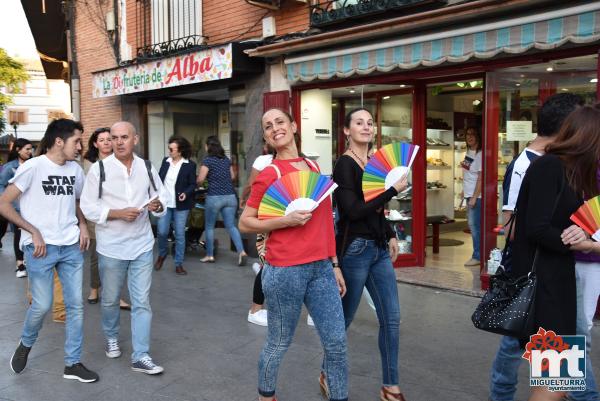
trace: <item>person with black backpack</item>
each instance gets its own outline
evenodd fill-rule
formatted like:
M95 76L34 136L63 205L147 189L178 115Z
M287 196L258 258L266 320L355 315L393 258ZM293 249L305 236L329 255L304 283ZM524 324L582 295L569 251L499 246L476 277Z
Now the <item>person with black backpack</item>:
M96 224L96 249L98 253L100 277L102 284L101 304L102 308L102 326L106 340L105 354L109 358L118 358L121 354L119 343L119 295L126 278L131 300L132 370L152 375L162 373L164 369L153 361L149 354L150 342L150 330L152 315L149 299L153 267L153 256L154 238L148 215L150 211L158 218L164 214L167 195L157 172L150 162L139 157L133 152L139 138L133 125L127 122L117 122L110 129L113 146L113 154L93 164L86 178L81 200L81 208L87 219Z

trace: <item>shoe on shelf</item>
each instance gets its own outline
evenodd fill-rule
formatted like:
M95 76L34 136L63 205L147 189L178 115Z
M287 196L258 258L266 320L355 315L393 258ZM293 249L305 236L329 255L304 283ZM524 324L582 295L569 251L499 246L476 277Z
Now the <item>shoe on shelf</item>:
M112 359L120 357L122 353L119 344L118 339L108 339L105 348L105 353L107 357Z
M245 252L241 252L239 255L238 260L238 266L245 266L247 261L247 257L248 257L246 253Z
M155 262L154 265L155 270L158 271L161 269L166 258L166 256L158 256L158 257Z
M307 317L307 325L310 326L314 327L315 326L314 322L312 318L309 313L309 315Z
M11 369L14 373L18 374L22 372L26 366L28 358L28 355L32 347L25 347L20 341L19 344L10 361L10 365Z
M265 326L264 327L268 326L268 318L267 320L268 313L266 309L261 309L254 313L253 314L250 310L248 313L248 317L247 318L248 322L261 326Z
M66 379L77 380L84 383L89 383L97 381L99 377L95 372L91 371L85 367L82 363L77 363L71 366L65 366L63 377Z
M136 372L141 372L150 375L154 375L162 373L164 370L164 368L160 366L155 364L150 356L147 356L137 361L132 364L132 370Z
M177 275L187 275L187 271L184 269L182 265L178 266L176 266L176 270L175 271Z
M17 278L22 278L27 277L27 273L26 268L24 264L21 264L17 266L16 275Z
M330 400L328 385L326 380L326 376L324 372L321 372L319 378L319 384L321 392L321 393L326 400Z
M474 266L478 266L480 265L480 261L476 259L472 258L465 262L464 266L469 267Z
M254 271L255 275L257 275L259 274L261 269L261 265L259 263L255 262L252 265L252 270Z

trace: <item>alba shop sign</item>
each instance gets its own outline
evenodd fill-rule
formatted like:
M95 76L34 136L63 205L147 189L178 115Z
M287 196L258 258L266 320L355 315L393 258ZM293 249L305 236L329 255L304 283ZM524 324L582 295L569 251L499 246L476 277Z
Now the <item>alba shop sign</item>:
M94 74L94 82L93 97L96 98L113 96L172 87L209 81L231 78L232 74L232 46L228 45L207 49L175 57L166 58L151 62L132 65L127 67L101 72Z

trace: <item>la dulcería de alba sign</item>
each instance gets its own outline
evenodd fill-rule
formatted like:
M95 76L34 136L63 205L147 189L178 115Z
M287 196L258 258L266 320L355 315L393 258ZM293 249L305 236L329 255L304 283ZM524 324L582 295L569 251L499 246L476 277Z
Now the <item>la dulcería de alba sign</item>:
M131 65L126 67L100 72L93 74L93 97L98 98L153 90L210 81L231 78L232 74L232 45L228 44L223 46L200 50L195 52L145 63Z

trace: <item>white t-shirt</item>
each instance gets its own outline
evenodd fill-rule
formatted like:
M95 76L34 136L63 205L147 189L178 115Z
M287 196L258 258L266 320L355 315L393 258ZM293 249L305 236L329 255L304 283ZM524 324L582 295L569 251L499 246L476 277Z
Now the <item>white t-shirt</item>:
M503 185L503 204L502 211L514 211L523 179L532 161L541 156L543 154L528 148L526 148L514 161L507 169Z
M257 157L254 162L252 166L252 168L258 170L256 171L261 171L273 162L273 155L269 154L266 155L262 155Z
M74 161L67 161L63 166L52 162L47 156L43 155L31 159L22 164L17 170L15 176L10 180L22 193L20 200L20 213L23 218L39 230L46 244L61 246L71 245L78 242L80 233L76 213L76 200L80 197L84 181L84 172L78 163ZM32 242L31 234L23 229L20 244L21 249Z
M463 170L463 191L465 199L473 196L477 183L478 177L482 170L482 152L480 151L467 150L464 160L460 163ZM480 198L481 194L477 197Z

